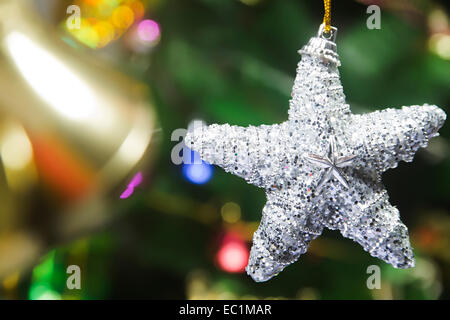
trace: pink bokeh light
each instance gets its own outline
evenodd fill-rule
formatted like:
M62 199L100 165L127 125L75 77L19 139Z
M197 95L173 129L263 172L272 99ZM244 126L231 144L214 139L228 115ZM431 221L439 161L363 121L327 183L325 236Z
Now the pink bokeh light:
M227 235L224 239L220 248L217 254L217 262L220 268L225 271L231 273L239 273L244 271L246 266L248 262L249 255L249 251L247 246L245 242L241 239L237 237L231 235Z
M141 184L143 180L143 177L141 172L138 172L132 179L125 190L120 196L120 199L125 199L129 197L133 194L134 190L134 188Z
M153 42L159 38L161 33L160 27L158 23L153 20L147 19L142 21L141 21L138 26L138 35L141 40L145 42Z

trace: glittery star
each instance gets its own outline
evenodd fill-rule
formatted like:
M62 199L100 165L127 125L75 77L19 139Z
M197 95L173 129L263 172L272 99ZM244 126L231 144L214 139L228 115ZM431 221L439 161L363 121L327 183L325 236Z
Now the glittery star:
M445 113L437 107L428 105L405 107L401 109L387 109L362 115L352 115L345 99L338 70L340 64L335 42L336 28L332 37L329 41L323 37L322 30L300 51L302 58L298 65L296 78L293 87L288 120L280 124L244 127L215 124L198 128L188 133L185 139L187 145L199 153L203 159L243 178L248 182L265 190L267 198L259 228L254 234L247 272L256 281L265 281L277 274L307 251L310 242L321 234L324 227L340 231L342 235L359 243L367 252L397 268L414 267L414 255L410 245L407 227L401 222L398 210L389 203L387 194L379 178L383 172L396 166L399 161L412 161L414 155L420 147L426 147L430 138L435 136L446 119ZM330 173L339 183L329 179ZM328 154L328 158L316 156ZM324 169L328 171L324 178Z

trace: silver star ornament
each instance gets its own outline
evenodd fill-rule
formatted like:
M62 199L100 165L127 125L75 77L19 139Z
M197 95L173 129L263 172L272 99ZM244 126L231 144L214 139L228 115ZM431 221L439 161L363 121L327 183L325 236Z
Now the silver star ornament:
M317 36L313 37L299 52L302 57L299 63L290 101L288 120L280 124L242 127L227 124L202 126L189 131L185 138L186 145L199 153L202 159L244 179L249 183L266 190L267 202L263 210L261 222L253 237L253 243L246 271L257 282L267 281L295 261L306 252L310 242L321 234L324 228L340 231L342 235L360 244L367 252L397 268L409 268L414 266L414 256L410 243L407 227L401 222L398 210L389 203L387 192L381 182L381 174L390 168L395 168L400 160L410 162L419 148L427 146L430 138L435 137L446 119L444 111L434 105L412 106L396 109L392 108L361 115L351 113L349 106L346 102L338 71L340 63L335 44L336 28L332 28L331 34L324 34L322 25Z

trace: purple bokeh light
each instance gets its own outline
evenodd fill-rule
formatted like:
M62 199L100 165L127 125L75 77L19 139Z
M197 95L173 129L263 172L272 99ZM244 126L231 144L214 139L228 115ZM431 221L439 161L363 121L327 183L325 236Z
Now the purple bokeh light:
M125 190L120 196L121 199L125 199L129 197L133 194L134 190L134 188L138 186L142 183L143 179L142 173L140 172L138 172L132 179Z
M158 39L159 38L161 33L159 24L153 20L147 19L142 21L141 21L138 26L138 32L139 38L143 41L148 42L152 42Z

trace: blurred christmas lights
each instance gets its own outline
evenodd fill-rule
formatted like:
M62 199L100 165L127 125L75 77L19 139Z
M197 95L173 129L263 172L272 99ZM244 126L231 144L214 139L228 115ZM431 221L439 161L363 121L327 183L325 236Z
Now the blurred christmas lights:
M123 5L120 6L116 8L115 8L112 14L111 19L114 25L117 29L126 29L132 25L135 19L133 10L127 6Z
M128 47L135 52L142 53L146 53L158 44L160 40L161 34L161 30L159 24L153 20L147 19L140 22L131 29L127 36L127 43Z
M32 285L30 288L29 295L29 299L32 300L61 300L61 295L53 290L48 286L46 285L38 284L36 285Z
M429 42L429 49L443 59L448 60L450 60L450 35L441 33L437 33L430 37Z
M224 204L221 209L221 214L224 221L228 223L235 223L239 221L241 217L241 209L239 205L233 202L229 202L225 204Z
M148 19L140 22L138 26L138 32L139 36L143 41L148 42L152 42L156 40L160 37L160 28L157 22Z
M17 272L15 272L3 279L2 284L3 288L6 290L12 290L17 287L18 284L20 279L20 273L16 271Z
M126 189L120 196L121 199L125 199L129 197L133 194L134 190L135 187L139 186L142 182L143 179L142 174L141 172L138 172L132 179L128 185Z
M52 250L44 257L42 262L33 269L32 278L32 282L30 286L28 294L30 300L60 300L61 296L59 292L54 291L51 284L55 271L55 250Z
M66 29L79 41L92 48L101 48L106 46L113 41L121 37L134 24L143 18L145 11L145 6L143 1L135 0L124 0L120 1L114 0L79 0L74 3L81 7L81 24L80 28L74 29ZM156 39L149 42L155 45L157 41L155 41L159 36L159 26L157 27L158 33L156 36L155 31L150 31ZM152 30L156 30L153 25Z
M428 16L428 26L430 30L431 36L428 41L429 49L443 59L450 60L450 50L449 19L445 11L441 9L434 9Z
M7 129L1 137L0 142L0 152L3 163L8 169L17 170L21 170L31 163L33 155L32 146L27 134L22 126L15 123L10 125L10 128Z
M204 184L208 182L212 178L213 174L213 166L206 162L202 161L200 163L196 163L196 161L189 163L184 163L182 167L182 172L184 177L190 182L194 184ZM191 150L191 159L199 159L199 155L195 152Z
M18 192L28 190L38 178L34 161L34 155L32 145L27 133L22 125L14 121L8 121L3 124L3 128L0 132L0 163L2 163L4 172L8 186L12 190Z
M221 244L221 246L216 256L218 265L221 269L227 272L232 273L239 273L244 271L246 266L248 262L249 255L249 251L247 246L245 242L239 237L231 233L225 234L225 236Z

